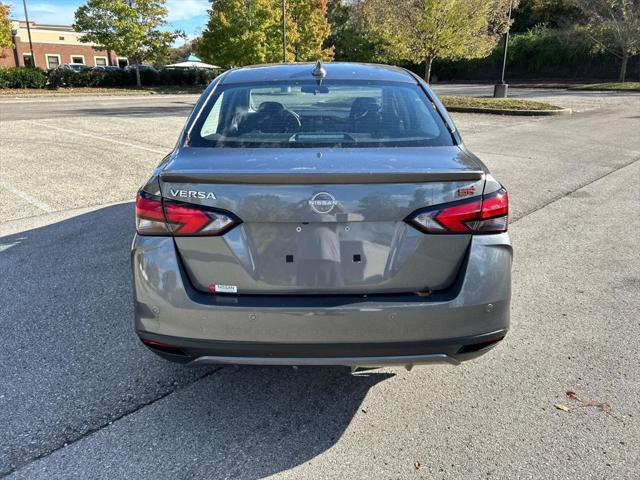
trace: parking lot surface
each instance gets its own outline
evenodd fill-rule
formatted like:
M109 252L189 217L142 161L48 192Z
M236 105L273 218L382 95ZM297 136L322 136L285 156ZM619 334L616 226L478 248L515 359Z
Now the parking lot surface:
M511 231L515 251L511 331L504 342L481 359L458 366L374 369L351 374L346 369L215 367L192 369L166 363L144 349L133 334L129 250L134 228L132 198L153 167L171 148L196 96L0 100L0 390L0 477L13 478L370 478L635 478L640 468L640 322L636 313L640 310L640 95L523 90L514 93L574 108L579 113L566 117L512 117L460 114L454 117L465 140L509 189L512 204ZM444 94L486 94L487 86L442 86Z

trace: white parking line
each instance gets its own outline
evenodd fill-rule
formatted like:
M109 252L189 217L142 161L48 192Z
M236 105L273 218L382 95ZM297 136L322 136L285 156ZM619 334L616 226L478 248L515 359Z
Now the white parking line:
M63 132L87 137L113 143L154 153L165 155L169 152L166 150L158 150L143 146L113 139L76 130L68 129L30 120L24 121L36 126L47 128Z
M10 185L3 181L0 181L0 188L7 190L21 198L30 204L45 212L52 212L55 210L47 204L35 198L27 193L20 190Z

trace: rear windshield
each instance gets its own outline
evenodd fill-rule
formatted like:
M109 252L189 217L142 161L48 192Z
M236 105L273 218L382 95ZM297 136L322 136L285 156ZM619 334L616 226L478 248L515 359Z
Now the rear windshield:
M272 82L264 84L235 84L219 86L192 129L190 145L196 147L334 147L338 146L361 147L451 146L452 139L435 107L420 87L414 84L353 81L326 81L319 85L312 80L299 82Z

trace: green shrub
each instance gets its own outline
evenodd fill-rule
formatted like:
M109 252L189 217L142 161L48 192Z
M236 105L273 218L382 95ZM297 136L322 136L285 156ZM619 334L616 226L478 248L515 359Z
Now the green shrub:
M94 87L99 85L105 73L105 72L87 69L82 71L78 72L78 86L85 87Z
M564 32L556 30L552 30L542 26L538 26L522 34L514 35L511 39L508 50L507 62L514 65L526 66L532 71L537 71L548 66L574 65L587 62L594 56L589 41L584 38L580 32ZM496 52L500 58L503 51L503 45L499 45Z
M204 86L208 85L217 75L217 71L205 69L196 69L196 84Z
M99 86L104 87L126 87L135 85L135 71L114 70L110 71L101 72L103 75L100 77Z
M159 84L159 74L156 70L148 68L140 69L140 74L141 82L143 86L151 86ZM131 69L134 76L134 84L135 82L135 69Z
M53 88L68 87L132 87L136 85L135 69L102 71L93 69L77 72L71 69L59 68L48 72L49 87ZM205 69L164 69L157 71L150 69L141 69L140 74L142 86L206 86L215 76L213 72Z
M168 86L202 86L207 85L216 75L211 71L206 69L186 68L166 68L161 70L159 76L160 84Z
M43 70L36 68L14 67L10 67L8 68L0 68L0 88L44 88L47 82L47 76Z
M128 85L131 79L130 78L129 72L109 72L88 69L78 72L71 69L61 68L48 71L49 86L52 88L69 87L123 86Z
M177 85L181 86L188 85L195 85L196 81L196 69L182 69L168 68L160 71L160 84L170 86Z
M77 86L79 81L79 77L78 72L69 69L59 68L48 71L48 79L50 88L68 87L72 87Z
M578 29L564 31L538 26L524 33L512 35L509 42L506 73L507 79L525 78L530 79L552 78L565 79L594 78L616 78L619 66L618 61L613 55L595 51L592 42L582 30ZM433 72L441 80L479 79L486 80L498 80L501 73L504 43L500 41L489 56L482 59L462 60L436 59L433 66ZM639 62L629 64L629 74L632 78ZM415 71L421 74L419 66L408 66Z

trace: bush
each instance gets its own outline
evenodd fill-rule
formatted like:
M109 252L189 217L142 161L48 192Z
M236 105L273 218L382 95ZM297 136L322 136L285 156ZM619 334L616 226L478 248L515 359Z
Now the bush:
M0 88L41 88L45 87L47 80L47 76L43 70L36 68L14 67L8 68L0 68Z
M195 85L196 79L196 73L195 69L184 69L166 68L160 71L160 84L170 86L177 85L181 86L188 85Z
M579 32L564 32L539 26L534 28L523 34L513 36L509 46L507 60L511 65L526 66L531 71L535 72L548 66L578 65L591 62L597 55L593 54L589 41ZM499 44L497 51L503 52L503 46Z
M76 86L79 81L79 76L78 72L61 68L57 68L49 71L48 76L49 86L52 88L67 87L71 87Z
M52 88L67 87L87 87L91 86L110 87L132 87L136 85L136 74L134 69L108 71L86 70L79 72L67 69L57 69L49 72L49 83ZM209 71L201 69L165 69L158 71L150 69L141 69L140 74L142 86L184 86L207 85L215 76Z
M115 70L113 71L97 72L102 74L98 85L102 87L120 87L135 86L135 71Z
M523 33L511 36L508 49L507 66L507 79L536 79L547 78L560 79L603 78L618 78L619 61L613 55L595 51L589 38L581 30L561 31L540 26ZM500 40L490 55L484 59L460 60L436 59L433 66L433 72L441 80L498 80L501 72L504 43ZM632 77L637 74L640 61L632 60L629 64L629 76ZM413 70L419 71L419 68L409 67Z
M105 72L87 69L79 72L70 69L60 68L48 71L49 86L52 88L67 87L88 87L99 86L103 80Z
M196 69L197 74L196 85L206 86L218 75L217 71L204 69Z
M160 84L168 86L201 86L208 85L215 75L212 71L204 69L188 68L184 69L174 68L166 68L161 70L159 76Z
M72 87L132 87L136 85L135 69L102 71L93 69L89 69L78 72L63 67L48 71L48 84L49 88ZM165 69L158 71L150 69L141 69L140 73L142 86L207 86L215 76L214 72L204 69Z
M143 86L149 86L158 85L159 81L159 75L158 71L148 68L140 69L140 76L141 82ZM135 86L135 68L132 68L131 71L134 81Z

